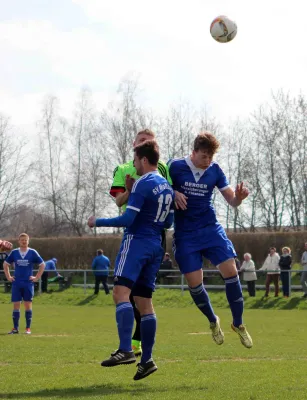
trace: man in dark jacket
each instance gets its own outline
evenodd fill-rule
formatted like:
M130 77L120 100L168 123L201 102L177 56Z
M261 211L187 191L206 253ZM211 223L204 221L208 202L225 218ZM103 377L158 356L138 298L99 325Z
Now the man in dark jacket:
M170 258L170 257L169 253L165 253L164 257L159 270L157 277L157 283L160 283L160 279L165 277L170 274L170 271L167 271L173 269L173 266L172 261Z
M106 294L109 294L109 288L107 284L107 280L109 272L110 264L109 258L103 255L103 250L98 248L97 252L97 256L93 259L92 266L93 272L95 276L95 289L94 294L98 295L99 291L99 286L101 282L103 286Z
M288 247L283 247L282 250L282 254L279 261L279 266L281 270L280 277L282 282L282 286L283 294L285 298L288 298L290 293L290 273L292 260L291 253L291 249Z

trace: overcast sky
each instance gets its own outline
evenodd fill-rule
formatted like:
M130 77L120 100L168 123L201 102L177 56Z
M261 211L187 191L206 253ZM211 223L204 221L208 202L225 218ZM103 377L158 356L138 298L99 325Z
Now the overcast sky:
M69 116L80 88L85 85L91 88L98 107L102 108L116 89L120 79L130 71L139 72L141 85L144 90L147 105L161 112L181 96L195 105L207 104L210 113L223 122L247 115L259 105L269 99L271 91L283 88L296 94L300 91L307 95L307 55L305 18L307 9L307 0L261 0L255 1L231 0L154 0L0 0L0 111L10 115L14 125L26 129L38 119L42 98L47 94L54 94L60 98L63 114ZM238 33L233 42L225 44L216 43L210 36L209 27L213 18L221 14L227 15L237 21Z

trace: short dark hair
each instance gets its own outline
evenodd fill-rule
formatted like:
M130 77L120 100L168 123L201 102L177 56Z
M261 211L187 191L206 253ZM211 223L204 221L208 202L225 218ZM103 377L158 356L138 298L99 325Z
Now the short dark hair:
M157 166L159 159L160 155L159 151L159 147L156 141L154 140L147 140L142 143L134 148L134 151L138 158L142 159L140 158L146 157L148 160L149 164L154 165L152 166Z
M272 250L276 251L276 248L274 247L270 247L270 250Z
M209 152L212 156L213 155L218 151L220 144L216 137L211 133L209 132L203 132L205 133L201 133L195 138L194 143L194 148L193 146L194 151L204 150Z
M102 249L98 249L97 251L97 255L102 255L103 254L103 250Z

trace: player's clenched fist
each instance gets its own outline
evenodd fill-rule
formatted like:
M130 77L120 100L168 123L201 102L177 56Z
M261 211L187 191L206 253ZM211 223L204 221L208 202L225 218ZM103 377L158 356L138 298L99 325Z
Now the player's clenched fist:
M132 190L132 188L135 182L135 179L130 176L132 175L127 174L125 178L125 183L126 191L127 189L130 193Z
M95 227L96 222L96 218L95 216L91 216L90 218L89 216L88 222L88 226L91 228Z
M11 250L13 246L12 243L8 242L9 241L1 240L0 238L0 251L7 251Z

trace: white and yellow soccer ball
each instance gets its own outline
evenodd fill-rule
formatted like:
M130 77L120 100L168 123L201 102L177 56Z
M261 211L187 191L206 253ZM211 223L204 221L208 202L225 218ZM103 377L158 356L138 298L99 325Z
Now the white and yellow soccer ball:
M221 15L221 16L216 17L212 22L210 26L210 32L212 37L217 41L221 43L225 43L229 42L234 39L237 33L237 26L235 22L228 17L226 16Z

